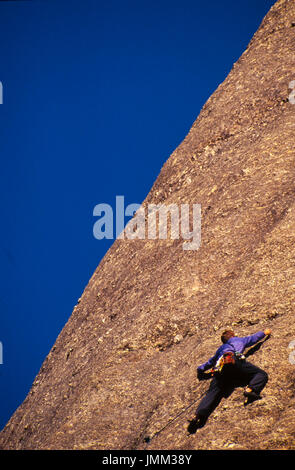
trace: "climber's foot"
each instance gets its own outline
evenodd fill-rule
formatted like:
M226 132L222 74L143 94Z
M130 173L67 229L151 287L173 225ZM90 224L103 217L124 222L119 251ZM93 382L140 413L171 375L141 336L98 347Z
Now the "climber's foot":
M201 416L197 416L196 414L196 417L191 420L188 425L187 430L190 433L188 434L193 434L197 431L196 430L204 426L206 422L206 418Z
M245 406L253 402L262 398L262 397L251 389L252 388L247 387L244 392L244 395L246 399L244 403Z

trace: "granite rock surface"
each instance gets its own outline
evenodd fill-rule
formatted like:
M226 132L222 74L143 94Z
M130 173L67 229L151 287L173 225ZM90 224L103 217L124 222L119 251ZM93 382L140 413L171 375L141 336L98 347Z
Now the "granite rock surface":
M11 449L295 449L295 366L290 342L295 339L295 106L290 98L290 82L295 79L295 1L279 0L269 11L247 48L228 75L205 104L187 136L166 162L142 205L145 209L150 204L201 205L201 243L199 249L185 251L182 238L152 239L117 239L101 261L43 364L25 400L16 411L0 434L0 449ZM187 434L187 420L193 417L195 407L191 408L176 421L171 420L206 390L208 382L197 382L196 367L210 357L220 344L220 334L227 327L233 328L237 335L244 336L270 327L273 335L250 360L268 372L269 381L262 393L263 399L243 407L243 390L239 388L214 411L205 426L192 436ZM155 435L148 445L143 438ZM170 421L171 425L154 435Z

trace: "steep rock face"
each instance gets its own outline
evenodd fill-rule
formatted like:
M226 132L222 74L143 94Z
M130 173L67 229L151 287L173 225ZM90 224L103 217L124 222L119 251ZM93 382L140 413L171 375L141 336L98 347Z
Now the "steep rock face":
M81 298L41 368L24 403L18 408L0 435L0 447L4 449L289 449L295 449L295 366L289 362L289 343L295 339L294 309L295 301L295 152L294 146L295 107L288 98L290 94L289 83L295 79L295 1L279 0L265 17L249 45L228 76L206 103L188 135L167 161L143 204L202 204L202 236L200 250L183 251L183 240L116 240L94 273ZM243 408L242 388L237 390L215 410L204 427L194 435L186 435L187 422L194 414L194 406L155 436L148 445L143 436L153 436L184 408L199 397L208 387L208 382L197 382L195 367L211 356L220 343L220 333L227 327L234 328L237 335L247 335L270 326L273 332L272 338L250 359L269 373L269 380L261 400Z

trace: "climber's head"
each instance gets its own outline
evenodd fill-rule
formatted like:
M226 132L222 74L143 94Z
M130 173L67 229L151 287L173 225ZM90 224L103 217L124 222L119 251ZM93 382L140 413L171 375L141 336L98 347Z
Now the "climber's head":
M226 343L231 337L235 336L234 332L231 330L226 330L222 333L221 338L222 343Z

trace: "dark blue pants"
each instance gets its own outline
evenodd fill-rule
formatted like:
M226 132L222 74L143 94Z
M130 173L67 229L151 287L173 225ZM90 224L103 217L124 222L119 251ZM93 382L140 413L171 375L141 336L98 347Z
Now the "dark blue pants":
M255 392L259 394L265 386L268 380L268 376L266 372L245 360L238 360L235 365L228 366L225 371L225 367L220 375L214 376L207 392L203 399L201 401L196 411L196 415L207 418L218 405L222 398L228 397L236 387L248 386Z

